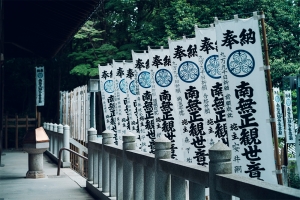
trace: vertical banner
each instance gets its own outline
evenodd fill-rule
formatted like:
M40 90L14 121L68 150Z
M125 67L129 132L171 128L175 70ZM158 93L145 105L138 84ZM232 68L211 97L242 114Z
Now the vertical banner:
M283 138L285 137L284 130L283 116L282 109L281 105L282 105L280 94L280 92L279 88L273 88L274 105L275 111L275 119L276 123L277 137L279 138Z
M115 62L117 61L113 60L113 64L114 84L114 90L116 111L117 135L118 146L122 146L122 136L124 133L125 135L127 130L130 130L129 119L129 115L127 104L127 85L125 77L126 77L125 73L125 61Z
M206 133L206 138L207 150L220 140L225 144L228 145L228 139L226 123L226 118L225 109L229 110L233 109L229 105L225 103L227 99L224 100L223 91L223 85L221 75L221 69L219 63L217 48L216 36L216 32L214 27L206 28L199 28L195 27L196 40L198 49L199 67L200 65L201 92L203 96L203 104L204 130L207 134ZM231 117L229 114L227 117Z
M203 106L201 90L200 68L198 64L197 47L195 38L184 38L181 40L169 40L169 47L173 73L174 73L175 90L177 98L181 129L180 131L183 135L184 160L191 163L195 163L199 165L206 166L208 165L208 154L206 140L207 133L204 131Z
M224 98L226 101L226 106L232 109L226 109L227 123L227 128L229 140L229 147L232 148L232 157L233 173L273 183L277 183L275 169L274 154L273 149L269 110L266 87L260 38L258 23L258 16L245 19L239 19L236 15L234 20L220 21L216 19L215 24L216 28L219 57L219 61L221 66Z
M98 65L99 70L100 86L103 109L105 121L105 125L107 130L111 130L115 132L114 139L116 144L117 139L116 126L116 110L115 106L114 89L114 84L113 69L112 65L107 64L109 65L103 66Z
M44 106L45 100L45 87L44 72L44 68L43 66L41 67L36 67L36 106Z
M286 143L295 143L295 124L293 118L292 106L292 102L291 91L290 90L286 90L284 91L285 103L284 101L285 109L285 121L286 139Z
M126 77L125 77L127 85L127 104L129 120L130 132L134 133L136 136L136 142L137 148L141 149L140 148L141 143L140 140L140 135L138 117L138 111L136 93L136 82L135 78L136 76L134 68L134 65L132 61L125 61L124 66Z
M164 49L162 46L161 49L148 49L149 57L150 71L151 79L152 95L154 114L155 125L155 129L156 137L163 135L171 141L171 158L181 160L183 161L184 159L182 147L182 136L180 128L180 120L178 114L177 103L176 99L174 76L171 66L170 55L169 49Z
M143 53L139 53L132 51L133 64L135 69L136 79L136 91L137 99L138 115L139 125L141 144L141 149L143 152L154 153L155 151L155 135L154 118L152 98L151 87L151 80L149 60L148 54L145 50Z

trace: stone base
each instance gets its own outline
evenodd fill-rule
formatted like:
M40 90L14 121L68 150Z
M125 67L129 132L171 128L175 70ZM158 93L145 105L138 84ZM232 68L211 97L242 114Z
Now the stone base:
M45 178L45 175L43 171L28 171L26 174L26 178Z

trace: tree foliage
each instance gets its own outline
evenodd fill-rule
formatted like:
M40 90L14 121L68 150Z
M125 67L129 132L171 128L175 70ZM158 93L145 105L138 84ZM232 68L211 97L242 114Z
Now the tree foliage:
M147 49L148 46L167 46L169 37L173 39L177 39L185 35L189 36L194 34L194 25L203 26L207 26L213 22L215 16L222 20L232 19L233 15L237 14L241 17L250 17L253 11L264 11L267 30L268 44L274 86L281 86L281 81L282 77L299 73L299 50L300 40L299 36L300 30L298 17L300 13L299 4L300 0L287 0L283 1L263 0L241 0L237 1L217 0L210 1L204 0L146 0L142 1L136 0L127 1L121 0L102 1L99 8L92 17L81 29L74 38L72 42L72 51L69 55L75 68L71 69L71 74L86 76L94 76L98 74L97 65L111 63L113 59L117 60L122 59L131 59L131 50L136 49Z

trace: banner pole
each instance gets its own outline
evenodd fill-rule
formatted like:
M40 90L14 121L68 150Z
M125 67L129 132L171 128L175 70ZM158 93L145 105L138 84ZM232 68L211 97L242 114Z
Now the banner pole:
M272 133L274 141L274 150L276 166L276 172L278 183L278 184L282 185L283 184L282 179L281 166L279 154L278 144L278 140L277 136L275 120L275 116L273 100L273 93L271 77L269 65L268 46L267 42L266 33L264 16L264 12L262 10L261 15L261 22L263 38L265 58L265 64L267 67L267 69L265 70L267 78L267 88L269 92L269 102L271 119L270 121L271 125Z

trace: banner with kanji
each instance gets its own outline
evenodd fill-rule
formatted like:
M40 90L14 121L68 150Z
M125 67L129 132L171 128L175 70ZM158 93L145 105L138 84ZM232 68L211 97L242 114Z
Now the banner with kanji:
M151 81L152 95L154 116L155 126L155 132L157 138L163 135L171 141L171 158L180 160L184 160L184 156L182 148L182 136L180 128L180 120L178 115L177 100L175 90L175 86L174 75L171 66L170 54L169 49L164 49L163 47L159 49L148 49L150 69Z
M112 65L108 65L104 66L98 65L99 72L100 86L101 96L102 100L104 117L106 129L114 131L115 135L114 136L115 141L117 140L116 125L116 114L115 116L116 111L115 107L114 88L114 82L113 69Z
M292 104L292 100L291 91L289 90L285 90L284 92L284 96L285 118L286 143L295 143L295 124L293 118Z
M224 96L229 146L232 150L232 157L233 173L273 183L277 183L275 169L274 154L273 149L269 110L264 70L264 65L262 55L261 42L257 17L253 17L246 19L240 19L236 16L234 20L222 21L216 19L215 24L216 29L219 58L221 68L223 84L223 94Z
M206 132L204 131L203 104L201 90L200 68L198 62L198 58L196 42L196 38L184 38L181 40L169 40L169 48L175 84L175 90L177 97L177 104L179 113L181 132L183 136L184 159L186 162L195 163L199 165L206 166L208 165L208 154L206 140Z
M130 131L136 135L136 140L137 148L140 148L140 139L138 117L138 111L136 93L136 75L133 62L131 61L124 61L124 66L126 78L127 88L127 106L129 115Z
M45 100L45 79L44 72L44 68L43 66L41 67L36 67L36 106L44 106Z
M283 138L285 137L284 126L283 120L282 105L280 94L280 92L279 88L273 88L273 93L274 105L275 111L274 109L275 115L275 119L277 135L278 138Z
M127 104L127 85L125 77L125 67L124 69L125 62L122 61L118 62L114 60L113 59L113 64L114 84L114 92L116 109L115 110L116 119L117 127L116 125L117 131L117 145L122 146L122 135L126 134L127 130L130 130L129 119L129 114Z
M217 47L216 36L216 32L214 27L206 28L199 28L195 27L196 40L198 49L198 61L200 69L201 90L203 102L204 133L207 133L205 138L206 140L206 148L208 149L220 140L225 144L228 145L228 140L226 124L226 119L225 110L226 106L224 103L223 89L223 85L221 75L221 69L219 63Z
M143 152L154 153L155 151L155 138L154 118L151 88L151 77L150 72L149 57L147 52L145 51L141 53L132 51L132 56L133 64L135 69L136 77L136 87L137 103L138 115L140 135L141 145L141 149Z

